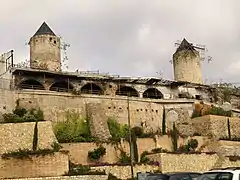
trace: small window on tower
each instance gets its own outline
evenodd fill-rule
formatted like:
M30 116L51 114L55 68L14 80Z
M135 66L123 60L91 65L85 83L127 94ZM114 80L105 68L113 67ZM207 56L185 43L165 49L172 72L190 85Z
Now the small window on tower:
M49 38L50 42L52 41L52 37Z
M54 44L56 44L56 40L54 40Z

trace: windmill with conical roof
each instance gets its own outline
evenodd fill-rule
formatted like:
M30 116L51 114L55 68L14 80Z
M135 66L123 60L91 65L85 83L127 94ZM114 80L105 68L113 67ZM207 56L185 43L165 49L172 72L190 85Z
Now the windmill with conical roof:
M195 46L191 43L190 43L184 38L180 44L179 45L176 51L173 55L173 63L174 75L174 79L177 81L184 81L192 83L201 84L203 84L202 72L201 65L201 57L199 53L196 49L204 50L204 47L201 47Z
M44 22L42 24L36 32L31 38L29 42L30 48L30 67L34 69L39 69L51 71L61 71L61 51L60 46L61 46L60 42L60 38L55 35L55 34L47 24L48 23Z

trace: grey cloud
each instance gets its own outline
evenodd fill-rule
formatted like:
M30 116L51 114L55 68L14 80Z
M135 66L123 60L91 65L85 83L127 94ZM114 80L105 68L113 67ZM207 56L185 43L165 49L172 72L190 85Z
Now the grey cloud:
M235 67L240 65L239 59L240 37L240 15L239 10L240 2L237 0L204 0L200 1L184 0L178 3L174 0L130 0L118 0L114 1L110 0L90 0L86 1L72 0L63 0L39 1L23 0L16 3L12 0L6 0L0 17L1 27L0 39L1 37L0 53L13 48L16 50L16 61L20 61L28 57L28 48L24 45L41 24L45 20L56 33L61 35L72 46L68 49L69 65L71 71L77 68L81 70L98 70L115 74L138 76L157 76L156 72L162 71L165 78L172 79L172 66L169 61L170 61L175 50L174 42L185 37L190 41L194 43L205 44L209 50L208 54L212 56L213 60L211 63L203 62L203 70L205 78L210 82L219 80L221 78L231 81L238 81L239 69Z

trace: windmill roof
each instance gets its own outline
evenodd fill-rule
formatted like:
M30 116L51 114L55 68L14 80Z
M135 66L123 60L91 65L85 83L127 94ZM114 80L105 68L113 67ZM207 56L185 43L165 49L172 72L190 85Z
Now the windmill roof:
M39 35L48 35L57 36L55 34L47 24L48 23L44 22L43 23L34 35L34 36Z
M177 48L176 52L184 50L195 50L195 49L191 43L190 43L184 38L181 43L179 47Z

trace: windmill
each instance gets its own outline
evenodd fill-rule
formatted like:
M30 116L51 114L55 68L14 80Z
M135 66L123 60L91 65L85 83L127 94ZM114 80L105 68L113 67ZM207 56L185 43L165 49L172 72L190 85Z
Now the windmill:
M197 44L189 43L191 46L192 47L199 52L199 54L202 62L203 61L207 60L208 64L209 63L212 61L212 57L210 56L205 55L207 54L208 50L206 47L206 45ZM178 40L174 43L175 48L176 47L177 48L181 45L182 41ZM171 65L173 62L171 59L170 61Z

